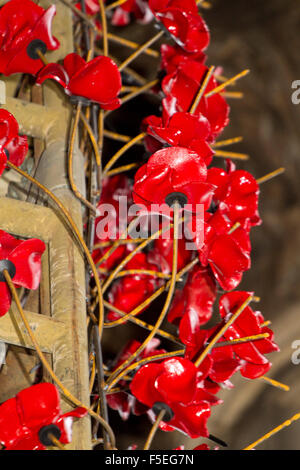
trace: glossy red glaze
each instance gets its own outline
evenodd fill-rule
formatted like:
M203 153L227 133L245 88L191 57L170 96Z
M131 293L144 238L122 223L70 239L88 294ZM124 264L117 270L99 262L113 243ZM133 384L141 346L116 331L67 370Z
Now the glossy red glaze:
M208 432L206 428L206 423L210 413L210 405L220 403L214 397L199 386L197 376L197 370L193 363L186 359L180 358L167 359L160 363L150 363L141 367L134 377L131 383L130 388L135 397L140 401L151 408L156 402L163 402L170 406L174 414L172 420L167 423L161 421L160 428L166 431L170 431L177 429L187 434L193 438L204 436L208 436Z
M157 20L161 22L164 27L170 34L177 44L186 51L192 53L202 53L203 50L207 48L210 38L208 27L204 21L198 13L196 2L193 0L186 1L172 0L163 1L161 2L157 0L149 0L149 6Z
M120 415L123 420L127 420L131 413L135 415L140 415L145 413L148 411L149 407L140 402L133 396L127 392L122 391L117 393L107 395L107 402L109 407L119 412ZM131 340L124 348L119 355L114 366L113 370L120 366L133 353L140 347L141 343L135 340ZM157 338L153 338L139 356L139 359L143 359L152 356L165 353L165 349L158 349L160 342ZM127 389L129 383L121 380L119 383L119 387Z
M165 204L166 197L173 192L179 192L184 194L187 199L187 204L203 204L207 208L209 207L214 186L206 182L207 169L205 164L196 152L180 147L172 147L159 150L150 157L147 163L138 170L135 176L135 181L133 189L133 196L135 203L145 205L148 209L153 204Z
M192 115L189 113L183 113L177 112L165 121L161 118L154 116L150 116L145 119L142 124L142 128L144 128L148 135L145 139L146 149L152 153L160 149L163 145L168 144L172 146L183 147L195 151L207 166L212 160L213 151L207 142L210 134L210 125L207 119L202 115Z
M1 176L6 166L7 158L6 153L5 155L4 149L0 149L0 176Z
M22 286L28 289L37 289L39 285L41 274L41 257L46 248L44 242L38 239L18 240L11 235L3 231L0 231L0 260L8 260L12 262L16 269L16 273L13 278L13 282L16 287ZM3 316L9 310L11 302L11 295L6 282L0 282L0 316Z
M153 19L153 15L148 5L148 1L142 0L126 0L128 1L116 8L112 17L111 23L115 26L125 26L129 24L132 16L140 23L145 24L149 23Z
M241 368L241 363L240 359L235 357L233 349L231 346L211 348L211 350L199 367L200 377L204 382L206 391L214 394L218 392L218 388L214 390L214 383L221 384L227 388L228 388L232 385L227 381ZM182 319L180 324L179 337L186 346L186 357L191 360L195 360L200 354L208 343L211 338L216 334L218 327L215 327L207 329L200 329L200 322L195 318L192 324L189 324L190 318L187 316ZM225 341L223 337L219 342Z
M233 346L233 350L236 356L240 358L242 363L241 374L245 377L252 379L262 376L270 369L271 365L270 361L263 355L279 350L278 346L273 341L273 332L269 328L260 326L265 320L260 312L254 312L250 306L247 306L234 323L228 329L223 336L228 340L265 333L270 333L269 337L257 341L249 342ZM243 303L251 293L242 291L235 291L223 295L220 299L220 314L223 319L228 319Z
M117 66L113 60L108 57L103 56L99 56L87 63L82 57L75 53L71 53L66 56L62 65L52 63L45 66L40 72L37 77L37 84L41 84L48 79L53 79L64 87L66 94L85 98L97 103L104 109L115 109L119 107L122 102L117 97L122 87L121 76Z
M52 424L57 425L61 432L60 442L65 443L71 442L71 424L74 417L80 418L87 414L87 410L81 408L77 408L70 412L65 414L61 414L59 399L59 393L55 386L49 383L41 383L20 391L15 397L8 400L0 406L0 443L4 446L6 450L44 450L45 446L40 442L38 434L42 427Z
M10 75L14 73L26 73L35 74L43 67L43 63L39 58L35 59L30 58L27 52L27 48L32 41L39 40L46 44L47 50L56 50L59 46L59 42L51 33L51 26L53 18L56 12L56 8L54 4L46 10L30 0L9 0L0 10L0 72L6 75Z
M224 290L231 290L238 286L242 278L244 271L250 269L251 265L250 255L251 251L249 232L241 227L237 228L231 233L229 233L233 225L228 218L218 211L213 214L205 213L204 234L204 244L202 238L198 244L197 233L194 237L194 242L198 250L200 262L205 267L209 265L217 281ZM189 223L193 224L193 219Z
M202 52L194 54L188 53L178 46L172 46L168 44L162 44L161 49L161 70L165 72L167 75L172 74L176 71L178 67L191 59L195 60L201 63L204 63L206 59L206 55Z
M23 162L25 158L28 151L28 142L26 136L19 136L19 127L17 122L13 115L7 111L1 108L0 113L0 149L3 156L3 150L6 157L5 149L8 154L9 161L15 165L20 166Z
M173 322L177 322L181 320L180 325L180 329L185 328L185 344L187 344L189 335L192 339L195 328L208 322L212 316L213 306L217 294L216 283L211 273L208 269L200 267L196 265L188 276L184 287L182 290L178 290L176 294L168 315L168 321Z

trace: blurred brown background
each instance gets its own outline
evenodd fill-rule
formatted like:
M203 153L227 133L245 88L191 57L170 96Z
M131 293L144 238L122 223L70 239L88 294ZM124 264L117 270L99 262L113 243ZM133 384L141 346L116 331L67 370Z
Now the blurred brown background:
M224 66L224 75L229 77L246 68L250 68L251 73L237 84L235 89L244 92L244 100L231 99L231 123L222 137L244 136L244 142L229 149L249 153L251 160L238 165L259 177L281 166L286 167L286 173L261 186L260 212L263 219L263 225L252 230L252 268L244 277L242 288L253 290L261 299L259 306L265 317L271 321L281 352L272 355L273 367L268 375L291 386L291 390L287 392L274 388L261 380L249 381L238 376L234 378L235 389L223 391L224 404L215 408L209 423L209 431L227 442L230 449L241 449L300 410L300 365L292 365L292 342L300 338L300 184L300 105L294 105L291 100L292 82L300 78L299 36L300 24L300 3L296 0L212 0L213 8L202 11L211 31L211 44L208 50L208 64ZM119 428L119 445L124 448L132 442L143 443L143 435L149 431L149 423L142 418L133 418L122 426L113 411L112 420ZM259 449L300 449L300 421L259 446ZM113 28L119 34L135 39L141 44L153 34L153 27L133 24L121 30ZM152 448L170 448L186 441L180 434L158 432ZM151 58L145 61L145 57L135 63L135 69L151 78L156 75L155 64ZM140 116L152 113L155 105L148 96L134 103L136 114L138 105ZM192 448L204 440L187 440L186 447ZM134 120L128 119L127 130L138 131L133 124ZM129 52L116 48L116 55L126 57ZM129 333L126 327L122 327L122 344Z
M239 380L235 390L224 393L224 404L216 410L212 432L220 432L231 448L241 448L300 410L300 366L291 364L292 342L300 338L300 210L299 206L300 144L300 105L294 105L291 100L291 82L300 78L299 46L300 6L298 1L263 0L214 2L214 8L204 15L211 29L212 41L209 51L209 63L223 64L228 76L233 75L243 68L250 68L251 73L236 86L246 94L244 100L232 102L231 124L227 130L229 136L244 135L244 142L239 147L251 156L251 160L243 165L258 177L282 165L287 169L285 174L261 186L260 211L264 224L253 231L252 270L247 273L243 287L254 290L261 298L260 307L265 317L271 320L281 351L272 356L273 367L268 375L291 386L291 391L285 392L259 381L251 384L244 379ZM300 449L300 423L296 423L259 446L260 449Z

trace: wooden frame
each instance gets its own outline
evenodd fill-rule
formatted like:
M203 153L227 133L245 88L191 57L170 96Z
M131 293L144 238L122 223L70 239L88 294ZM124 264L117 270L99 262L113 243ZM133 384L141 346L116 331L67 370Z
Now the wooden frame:
M51 299L50 316L36 312L26 312L27 317L39 343L43 351L50 354L54 371L61 381L77 397L88 405L89 394L88 389L86 323L82 313L85 308L85 292L81 287L84 283L84 270L78 268L83 261L80 251L64 224L51 209L8 198L0 198L0 228L16 236L27 238L41 238L48 246L48 251L44 253L43 270L49 272L50 295ZM24 347L34 349L32 344L14 304L13 303L10 312L0 319L0 340L6 343ZM81 449L88 449L91 445L89 417L77 422L74 427L74 437L70 448ZM69 409L69 405L64 402L63 409ZM41 285L42 290L47 290L47 286ZM43 283L48 281L47 276Z

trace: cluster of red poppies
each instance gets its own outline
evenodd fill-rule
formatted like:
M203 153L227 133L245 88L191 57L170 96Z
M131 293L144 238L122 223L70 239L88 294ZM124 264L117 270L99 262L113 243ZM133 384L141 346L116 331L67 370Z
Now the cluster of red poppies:
M100 104L103 109L115 109L119 107L121 102L117 96L121 89L121 76L117 66L111 58L103 56L99 56L87 63L81 56L75 53L71 53L66 56L62 65L55 63L50 63L41 69L37 77L36 83L41 84L48 79L52 79L62 85L67 95L71 96L76 100L86 103L93 102Z
M11 0L4 5L0 11L0 72L6 75L10 75L14 73L29 73L35 75L41 68L43 64L36 52L38 48L44 53L48 50L56 50L59 46L59 41L51 34L51 24L56 11L54 4L45 11L44 9L30 0Z
M116 7L114 10L111 17L111 21L112 25L117 26L125 26L129 24L132 17L139 22L144 24L149 22L154 18L148 4L147 0L128 0ZM100 8L99 4L99 0L84 0L85 8L85 12L89 15L94 16L99 12ZM82 10L81 2L77 2L76 7L80 10ZM101 28L101 25L96 21L98 26Z
M222 92L218 88L218 79L205 64L206 56L204 52L209 43L209 30L199 14L195 0L129 0L114 11L112 22L117 25L127 24L131 13L144 23L153 17L176 45L161 45L161 70L162 116L147 116L142 123L146 149L151 155L146 163L139 168L133 181L121 174L105 180L98 211L106 204L115 209L109 213L106 231L97 230L93 258L100 267L99 276L106 275L137 246L129 236L112 249L110 241L123 238L123 221L119 201L121 196L126 196L127 210L132 201L142 207L144 219L140 222L147 229L147 214L151 216L154 207L164 217L166 204L172 211L174 202L180 203L183 216L185 206L189 205L188 229L193 243L193 250L188 249L185 238L178 240L177 272L196 259L186 277L180 280L168 313L168 322L178 325L178 336L185 348L185 357L173 357L148 363L139 368L128 385L126 380L119 381L121 392L108 395L108 404L126 419L132 414L147 413L152 420L162 409L166 413L159 427L167 432L177 429L194 438L208 435L206 425L212 406L222 402L216 395L221 387L232 387L230 379L238 370L246 378L259 378L268 371L271 365L265 354L278 350L271 330L266 326L262 314L247 306L199 364L197 360L213 338L250 296L250 292L232 291L240 284L244 272L250 268L250 229L262 223L258 211L259 188L255 178L247 171L237 170L232 162L227 161L225 170L212 166L215 141L229 121L229 107ZM87 63L77 53L67 55L62 65L53 63L43 66L39 53L56 49L60 44L51 34L51 22L55 12L55 5L45 10L29 0L11 0L0 9L0 71L6 75L18 72L35 74L39 85L49 78L58 82L75 102L97 102L102 108L111 110L120 106L121 75L115 63L109 57L99 56ZM174 228L169 228L163 237L157 238L147 250L132 257L125 267L128 272L114 281L107 296L112 308L107 313L107 322L113 322L135 309L170 277L173 268L173 246ZM47 405L42 403L43 391L35 388L40 397L36 409L29 407L30 415L26 415L28 397L25 390L0 407L0 441L8 448L18 448L20 443L15 434L19 425L22 437L28 435L28 448L46 446L39 433L42 425L54 424L60 429L61 442L69 442L64 425L67 416L60 413L56 391L48 384L40 384L47 396ZM18 240L1 230L0 235L0 317L9 311L11 301L10 292L3 276L4 269L8 271L16 287L38 288L41 271L41 256L46 247L41 240ZM0 110L0 175L9 161L19 166L23 162L28 148L26 137L18 136L18 124L10 113ZM139 349L140 343L134 340L121 353L114 366L114 371ZM137 359L143 359L167 352L158 348L160 341L153 338ZM93 15L99 11L99 0L86 0L86 13ZM1 425L1 420L6 423L8 414L14 417L11 429ZM261 335L260 339L233 342L238 339ZM206 326L213 316L220 319L211 327ZM203 207L203 217L199 226L198 208ZM96 221L96 227L102 226L103 214ZM44 423L42 410L48 409ZM82 416L80 410L71 416ZM25 425L20 416L27 416Z
M171 358L149 363L139 368L128 387L126 380L118 383L125 390L108 396L108 404L119 412L123 419L127 419L131 412L138 415L147 411L152 421L161 409L168 410L159 427L166 431L177 429L193 437L208 436L206 425L212 406L222 402L215 396L221 387L229 388L233 386L229 379L238 371L245 377L251 379L260 377L268 371L271 365L265 354L278 350L271 330L265 326L262 314L247 306L196 368L194 362L218 332L252 293L232 290L239 286L244 272L251 267L249 229L262 223L258 211L259 187L254 177L248 171L238 170L231 161L226 161L225 169L213 167L213 144L229 121L229 107L222 92L214 91L219 85L217 78L205 64L205 50L209 42L209 32L204 20L199 15L195 0L149 0L149 6L159 24L175 42L174 46L165 44L161 45L162 115L145 117L141 128L146 133L145 146L151 157L136 173L133 186L133 201L151 214L153 209L176 200L191 205L189 228L196 226L197 204L203 204L202 234L193 232L194 251L186 249L186 239L179 239L178 271L198 256L198 262L188 274L183 287L177 288L168 316L168 321L178 325L178 335L185 347L185 358ZM168 275L172 272L173 230L169 230L169 236L156 239L146 253L135 255L125 269L152 270L152 275L137 274L125 276L115 282L109 294L110 304L126 313L131 312L157 288L161 285L161 280L155 277L155 270ZM106 261L112 269L134 246L129 244L118 247ZM119 367L141 344L135 341L126 346L117 361L115 368ZM164 351L157 349L159 341L151 341L138 359L160 354ZM110 199L117 195L115 176L106 182ZM130 197L130 180L118 175L118 187L125 188ZM233 344L234 340L263 334L262 339ZM220 320L212 327L204 327L213 315ZM121 317L110 310L107 320L112 321ZM218 310L214 307L218 301Z
M104 56L98 56L88 63L78 54L73 53L66 56L62 65L55 63L50 63L44 67L40 56L48 50L56 50L59 46L59 41L52 36L51 27L53 18L56 12L55 4L45 10L30 0L10 0L0 10L0 72L6 75L17 73L28 73L37 76L36 84L41 84L47 79L52 79L62 85L67 95L72 96L74 101L93 102L97 103L104 109L114 109L120 106L121 102L117 97L121 89L121 76L117 66L113 60Z

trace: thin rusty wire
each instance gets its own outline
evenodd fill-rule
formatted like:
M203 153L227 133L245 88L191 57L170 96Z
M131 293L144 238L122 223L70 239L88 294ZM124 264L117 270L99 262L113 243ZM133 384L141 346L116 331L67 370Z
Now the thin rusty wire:
M133 257L138 253L148 246L152 241L156 239L161 235L172 228L173 228L173 223L171 223L157 231L139 245L122 260L114 269L104 283L102 287L103 295L116 277L116 276ZM184 222L184 218L181 218L179 221L180 224Z
M253 297L251 294L243 303L223 326L213 337L212 339L200 355L196 360L195 362L195 366L198 367L209 353L211 349L218 341L223 335L231 325L239 316L249 304L252 301Z
M162 421L166 411L165 409L162 409L159 413L150 431L145 444L144 446L144 450L149 450L151 446L152 442L159 427L160 422Z
M285 172L285 168L283 167L281 167L261 177L256 180L258 184L261 184L268 181L281 174Z
M244 70L233 77L229 79L220 85L216 87L204 95L207 98L217 93L219 93L223 90L229 85L236 82L239 79L247 75L250 71L249 69L246 69Z
M144 341L135 352L130 355L111 375L107 382L108 389L112 388L120 379L121 381L122 376L127 374L128 368L135 358L137 358L146 347L155 335L157 331L160 327L167 313L173 297L175 290L176 286L176 282L178 259L178 242L179 220L179 213L180 207L177 201L174 202L173 209L174 214L173 217L174 222L173 225L173 244L172 267L172 274L170 284L165 302L161 312L155 324L153 329Z
M140 95L146 92L148 92L153 88L159 83L159 82L158 78L147 83L140 87L136 90L128 94L124 97L121 99L121 103L124 104L130 101ZM112 110L108 110L106 111L105 112L105 117L107 117L110 113L114 112Z
M118 160L123 154L133 146L143 140L143 139L146 135L146 133L142 132L128 142L117 152L113 155L104 168L103 172L105 176L110 169Z
M82 111L80 111L80 118L83 123L92 144L92 145L94 152L97 166L100 166L101 164L101 157L94 133L88 121L88 120Z
M121 71L123 70L133 61L146 49L155 42L159 40L163 35L164 31L162 30L152 37L132 53L123 63L119 65L119 70Z
M48 433L48 437L52 442L53 446L57 447L60 450L64 451L66 450L64 446L54 435L50 433L49 435Z
M71 188L75 196L87 207L93 212L96 213L96 208L82 195L78 189L74 180L73 173L73 155L75 140L81 109L81 103L79 102L76 108L75 115L72 127L69 146L68 153L68 176Z

